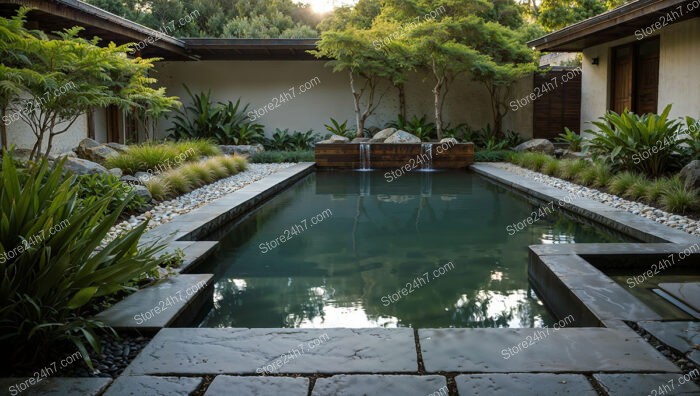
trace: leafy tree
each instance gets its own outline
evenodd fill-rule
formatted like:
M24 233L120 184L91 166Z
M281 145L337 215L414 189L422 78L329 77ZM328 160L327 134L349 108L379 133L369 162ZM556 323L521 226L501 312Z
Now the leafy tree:
M549 31L558 30L580 21L597 15L626 3L626 0L542 0L539 8L535 7L537 19L544 28Z
M8 109L21 120L28 125L36 139L31 155L34 160L42 153L42 148L46 143L45 154L50 153L55 137L68 131L79 117L94 108L112 105L143 112L145 116L154 117L177 104L176 98L166 97L163 89L152 89L149 85L155 81L146 76L154 60L132 59L127 56L133 45L116 46L112 43L104 47L98 46L99 39L86 40L78 37L82 28L77 27L56 33L57 39L49 39L45 36L23 35L14 45L22 51L21 58L26 59L26 65L19 70L22 76L29 76L33 78L20 78L15 87L21 94L7 98ZM4 72L0 85L9 87L13 80L3 78L13 76ZM20 11L14 23L24 24L24 11Z
M356 134L358 138L363 137L366 120L372 115L381 102L384 92L377 98L377 89L381 81L390 78L391 72L387 66L387 59L384 53L373 44L377 39L376 33L368 30L359 30L355 28L350 28L345 30L324 32L318 44L318 50L309 51L319 58L325 57L333 59L326 64L336 72L347 72L353 98L357 130Z

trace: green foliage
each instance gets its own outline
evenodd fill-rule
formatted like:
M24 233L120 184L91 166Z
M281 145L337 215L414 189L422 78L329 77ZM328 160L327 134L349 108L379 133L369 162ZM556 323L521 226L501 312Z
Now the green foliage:
M593 136L587 143L588 150L596 157L610 164L614 170L629 170L643 173L651 177L657 177L665 173L679 169L684 164L686 139L681 138L682 129L681 124L668 118L671 104L659 115L651 114L639 115L626 111L619 115L612 111L608 113L598 122L592 122L599 130L588 130Z
M632 172L627 171L616 174L610 180L608 184L608 189L612 194L621 196L627 192L630 187L640 180L640 176Z
M99 352L100 346L95 329L105 326L92 319L91 306L98 300L129 289L128 285L161 263L154 256L163 246L151 246L139 249L138 242L148 223L144 223L98 250L109 230L116 222L126 202L110 214L104 215L113 197L107 194L88 205L78 205L78 187L71 178L65 179L60 162L52 171L46 159L26 170L17 169L8 153L4 153L0 181L2 185L0 196L0 269L3 281L0 285L0 294L3 304L0 314L0 346L15 368L38 361L71 341L89 363L88 345Z
M347 126L348 121L347 120L342 123L340 123L333 118L330 118L331 124L324 124L326 130L333 134L340 136L349 137L355 137L353 133Z
M219 148L209 141L203 140L186 140L178 142L167 142L160 144L147 143L139 145L129 146L128 152L107 158L104 165L110 168L118 168L122 169L124 173L132 175L138 172L148 172L154 174L176 167L185 162L197 161L203 156L211 156L220 154Z
M671 212L683 214L689 211L696 211L700 205L698 197L698 191L695 189L687 189L677 177L668 181L667 184L668 189L664 192L661 198L661 203L665 209Z
M109 174L94 174L79 176L75 179L78 187L78 196L81 206L90 207L97 201L109 195L110 199L106 209L105 214L112 213L122 208L128 213L133 213L144 207L147 203L143 197L134 195L134 188L128 184L121 182L116 176Z
M526 139L521 135L517 132L513 131L508 131L505 135L506 147L511 148L513 148L517 146L526 141Z
M567 143L569 150L576 152L580 152L582 149L583 137L567 128L565 128L565 132L559 135L556 141Z
M295 131L291 134L288 129L282 130L276 129L271 138L267 138L263 140L263 144L266 150L293 151L300 151L312 149L316 139L316 136L312 130L305 132L301 132Z
M475 152L474 157L475 162L508 162L513 152L505 150L493 151L482 150Z
M169 137L176 140L187 139L209 139L224 145L241 145L257 143L262 139L264 133L262 125L257 124L250 120L248 109L248 104L242 106L239 98L235 103L229 101L225 103L221 102L214 104L211 99L211 92L202 92L196 95L192 93L188 87L184 86L190 98L190 103L177 111L172 120L173 126L167 130L171 133Z
M633 200L638 200L646 196L649 189L652 183L645 177L643 175L639 175L638 179L627 189L623 195L627 198Z
M395 128L398 130L403 130L414 135L423 141L427 142L436 139L436 128L434 123L428 121L425 115L419 118L415 115L409 120L398 114L397 120L391 122L386 125L386 128Z
M99 38L88 40L80 37L82 28L76 27L54 33L50 38L46 35L27 32L23 27L26 10L21 9L15 19L0 18L0 29L6 31L8 41L0 42L0 57L4 58L0 77L3 82L1 104L6 105L9 112L18 115L20 120L28 125L35 138L35 143L31 154L32 160L51 151L55 137L67 132L80 116L93 109L114 105L136 113L139 119L153 125L162 114L180 104L175 97L166 97L164 88L157 89L150 87L156 80L147 76L157 59L149 59L129 57L133 45L99 45Z
M586 170L590 165L590 163L584 160L579 159L575 160L571 159L561 160L560 168L559 177L568 180L576 180L582 172Z
M253 155L250 160L253 163L287 163L310 162L315 162L314 151L265 151Z
M510 161L514 163L519 166L538 172L550 161L551 161L552 157L546 154L542 153L528 152L523 153L514 153L511 157Z
M560 170L560 161L554 158L549 158L541 168L541 172L549 176L551 176L555 177L559 174Z
M203 162L192 162L170 170L150 179L145 185L154 198L158 200L163 200L175 197L190 192L194 189L216 181L236 174L247 169L247 161L244 157L236 155L233 156L222 155L213 157Z
M558 30L588 18L595 16L625 3L625 0L542 0L537 9L537 18L541 25L549 31Z

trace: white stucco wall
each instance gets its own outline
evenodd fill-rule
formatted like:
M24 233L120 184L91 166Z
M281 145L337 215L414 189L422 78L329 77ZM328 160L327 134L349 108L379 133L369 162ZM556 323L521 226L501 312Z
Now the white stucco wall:
M660 36L660 53L658 110L662 110L669 104L673 104L672 117L700 116L700 18L696 18L668 26L648 37ZM588 48L583 51L583 64L581 130L592 129L590 122L598 119L610 108L611 72L611 55L613 47L637 41L636 36L632 36L601 45ZM599 57L599 65L592 65L592 60Z
M195 93L211 90L213 100L222 101L242 99L242 103L251 103L251 109L264 107L292 87L296 87L296 97L265 114L256 121L264 125L267 133L271 134L277 128L304 131L312 129L318 133L325 133L324 125L332 117L340 121L348 120L348 125L355 126L352 97L347 73L334 73L320 61L202 61L198 62L162 62L157 64L155 76L171 95L178 95L186 104L189 99L183 87L184 83ZM493 123L487 94L482 85L463 77L451 87L444 113L445 120L453 124L467 123L474 128L480 128ZM407 114L412 115L428 115L429 121L433 119L433 109L432 82L415 74L406 86L407 100ZM396 119L398 112L398 97L395 89L389 89L376 113L367 122L366 127L383 127L385 123ZM516 130L525 136L532 136L532 108L526 108L514 113L510 113L504 121L504 128ZM526 95L533 89L531 76L518 84L513 94L514 98ZM298 87L318 77L317 85L302 94ZM165 131L171 124L167 121L160 123L160 137L167 135Z
M64 133L56 136L53 140L51 154L56 154L72 150L83 139L87 137L87 116L84 115L79 117L71 127ZM7 133L8 147L13 145L22 149L31 149L37 140L27 124L20 120L11 121L6 127ZM46 148L48 141L48 135L44 137L44 143L42 147L42 152Z

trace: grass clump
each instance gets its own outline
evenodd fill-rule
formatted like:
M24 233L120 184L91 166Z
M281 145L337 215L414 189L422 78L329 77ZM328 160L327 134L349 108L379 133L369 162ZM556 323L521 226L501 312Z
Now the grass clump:
M651 183L645 176L641 175L637 175L637 180L625 191L624 196L629 199L634 200L638 200L644 197L651 185Z
M621 196L626 193L628 189L638 181L638 176L632 172L626 171L617 174L611 178L608 184L608 189L612 194Z
M676 177L667 181L667 189L662 194L660 201L665 210L676 213L680 213L683 214L689 211L695 210L699 207L698 190L686 188L678 177Z
M143 183L148 190L154 199L158 201L162 201L166 200L168 196L170 196L172 190L169 184L166 180L159 178L151 178Z
M559 174L560 170L560 161L554 158L549 158L542 167L541 172L549 176L555 176Z
M220 154L219 147L206 140L185 140L187 141L169 142L158 144L149 143L138 145L130 146L128 152L110 157L105 161L106 168L120 168L124 173L133 175L137 172L143 172L160 173L177 167L185 163L197 161L203 156L211 156Z
M559 177L568 180L576 180L583 171L590 167L590 163L584 160L578 159L576 160L569 159L565 160L562 160L560 164Z
M480 151L476 151L474 155L474 162L507 162L513 154L513 152L506 150L482 150Z

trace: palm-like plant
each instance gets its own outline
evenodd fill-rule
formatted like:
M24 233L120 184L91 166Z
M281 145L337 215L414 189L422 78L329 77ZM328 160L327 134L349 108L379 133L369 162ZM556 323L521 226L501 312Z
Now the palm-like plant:
M138 248L139 239L147 227L145 223L100 248L101 243L128 202L124 200L113 212L104 215L113 197L109 194L84 205L78 205L78 188L72 177L65 178L60 162L52 171L46 159L29 169L17 169L11 156L4 152L0 174L0 273L3 280L0 284L0 298L3 302L0 312L0 344L8 360L19 366L34 362L66 341L73 342L90 364L86 344L99 352L100 345L95 329L105 325L89 318L93 311L90 306L97 299L130 289L130 283L143 276L163 261L154 257L163 247L154 245L142 249Z
M652 177L657 177L682 166L685 145L689 140L683 136L682 126L680 122L669 119L671 104L659 115L652 114L638 115L625 110L621 115L611 111L594 124L599 130L586 130L594 136L585 144L592 154L608 163L617 170L628 170L640 172Z

